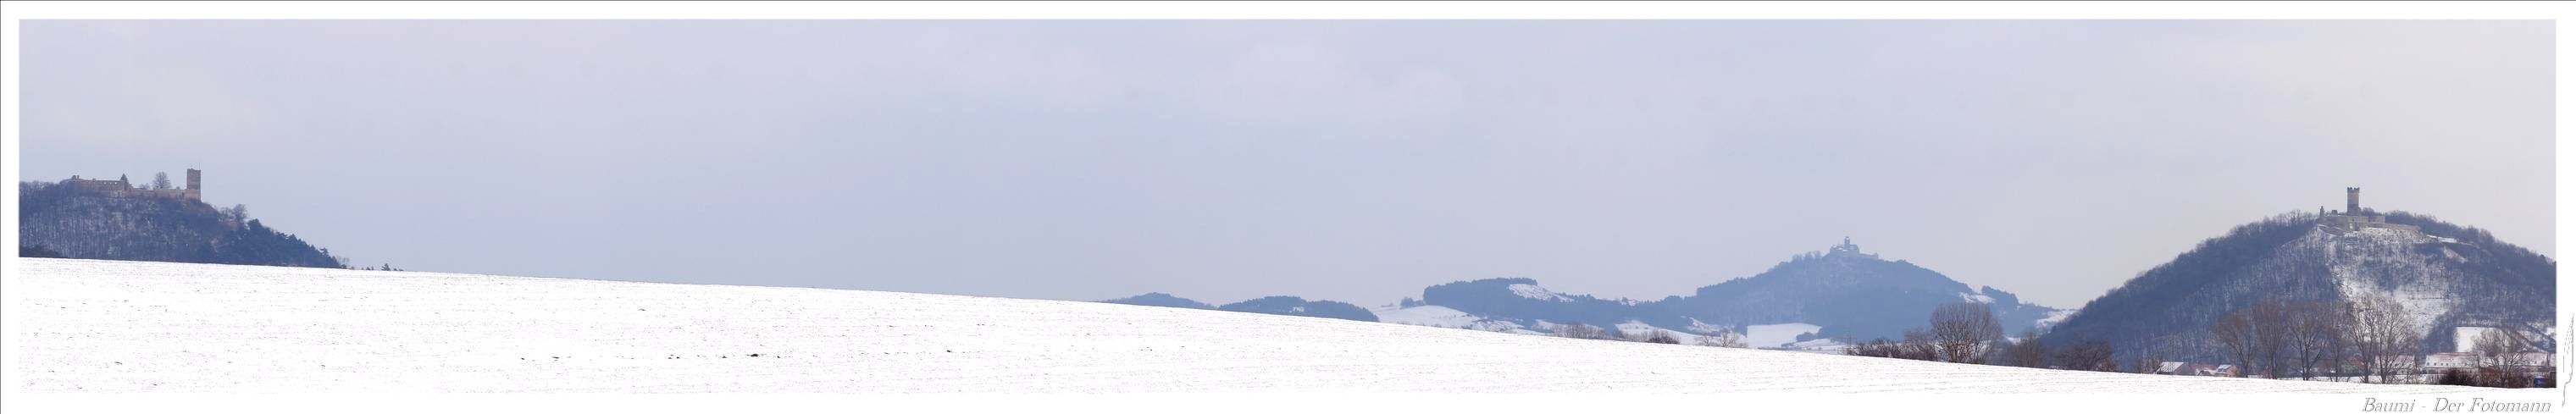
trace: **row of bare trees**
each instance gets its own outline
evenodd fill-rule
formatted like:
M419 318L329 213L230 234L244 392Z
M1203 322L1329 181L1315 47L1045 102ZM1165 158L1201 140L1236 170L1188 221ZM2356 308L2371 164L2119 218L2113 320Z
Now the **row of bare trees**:
M2094 366L2092 359L2109 360L2108 345L2100 345L2098 358L2091 353L2098 349L2090 347L2071 349L2052 355L2037 340L2035 332L2027 332L2019 342L2006 340L2004 330L1989 305L1963 302L1940 306L1932 311L1926 329L1908 329L1898 341L1880 339L1848 346L1844 353L1851 355L1976 364L1991 363L2032 367L2059 366ZM2060 364L2049 364L2051 358L2061 359Z
M2118 369L2111 344L2101 341L2087 341L2052 350L2041 341L2036 330L2026 331L2016 340L2007 340L2002 327L1989 306L1981 303L1955 303L1936 308L1931 314L1927 328L1905 331L1902 341L1880 339L1847 347L1844 353L1851 355L1921 360L1927 361L2100 371L2114 371Z
M2357 361L2370 377L2383 377L2411 362L2422 344L2422 331L2412 326L2401 303L2385 298L2365 298L2353 301L2299 301L2265 300L2222 316L2209 325L2209 338L2226 357L2243 368L2240 372L2279 378L2293 376L2304 378L2337 373L2345 361Z
M1992 359L1991 364L2023 367L2097 371L2117 371L2119 367L2114 356L2114 348L2106 341L2085 341L2052 350L2041 340L2038 329L2026 332L2010 344L2000 348Z
M1667 344L1682 344L1683 341L1665 330L1657 329L1635 334L1625 334L1580 322L1554 325L1553 332L1556 336L1581 339L1615 340ZM1708 332L1703 332L1691 340L1691 345L1737 348L1749 348L1743 334L1724 329L1715 329Z

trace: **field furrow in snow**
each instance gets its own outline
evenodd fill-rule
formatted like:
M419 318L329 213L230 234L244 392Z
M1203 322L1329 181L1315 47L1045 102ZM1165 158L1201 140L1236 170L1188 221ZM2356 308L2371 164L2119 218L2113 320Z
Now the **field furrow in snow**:
M618 392L1130 392L1281 390L1477 392L1618 391L1679 392L1754 391L1887 392L2462 392L2459 388L2109 374L1946 364L1803 353L1569 339L1327 319L1093 303L842 290L642 283L447 274L26 258L10 270L21 323L13 327L23 389L37 391L337 392L342 391Z

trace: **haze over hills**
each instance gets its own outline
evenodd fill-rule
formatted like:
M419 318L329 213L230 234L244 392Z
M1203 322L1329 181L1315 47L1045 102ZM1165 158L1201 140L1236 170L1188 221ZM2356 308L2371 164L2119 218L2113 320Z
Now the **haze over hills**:
M1753 327L1765 325L1794 325L1810 331L1791 340L1832 339L1842 342L1899 337L1905 329L1921 326L1932 309L1943 304L1966 302L1987 303L2010 333L2035 326L2059 309L2020 302L2014 295L1991 287L1973 288L1934 271L1900 260L1889 262L1846 241L1825 251L1801 254L1762 273L1699 288L1692 296L1670 296L1656 301L1612 300L1551 292L1539 287L1533 279L1492 279L1446 284L1425 289L1422 303L1525 326L1577 322L1606 326L1632 322L1688 332L1709 332L1718 328L1753 335ZM1782 346L1778 343L1754 343L1758 347Z
M2554 347L2555 262L2544 255L2497 240L2485 230L2444 222L2421 214L2360 209L2356 190L2346 212L2290 212L2243 225L2181 254L2072 311L2022 302L2015 294L1992 286L1972 286L1904 260L1887 260L1847 240L1823 251L1799 254L1760 273L1698 288L1691 295L1642 300L1554 292L1532 278L1491 278L1425 286L1420 299L1372 309L1336 301L1277 295L1217 306L1159 292L1106 302L1116 303L1535 333L1577 323L1633 334L1661 330L1683 339L1723 332L1743 336L1754 347L1825 347L1900 336L1924 325L1932 308L1964 302L1987 305L2008 335L2046 329L2043 342L2056 347L2089 340L2111 343L2123 362L2143 355L2184 360L2214 360L2221 357L2208 329L2222 315L2266 301L2381 304L2401 309L2407 329L2419 335L2418 352L2445 352L2460 342L2451 327L2492 327L2542 348ZM126 179L20 183L22 255L56 255L74 258L346 268L346 260L251 218L243 208L218 209L203 202L200 174L191 169L184 188L164 180L140 187Z
M1757 275L1702 287L1692 296L1672 296L1657 300L1609 299L1550 291L1531 278L1497 278L1447 283L1425 288L1421 300L1373 310L1379 321L1506 331L1541 332L1559 324L1577 323L1628 330L1661 329L1684 335L1725 331L1751 335L1757 347L1778 347L1786 342L1826 339L1848 342L1900 337L1904 330L1921 326L1932 309L1945 304L1969 302L1988 304L2011 334L2052 322L2064 310L2021 302L2014 294L1991 287L1972 287L1903 260L1887 261L1846 241L1825 251L1802 254ZM1110 302L1183 306L1197 302L1157 293ZM1779 335L1755 332L1770 329L1788 329Z
M1923 327L1932 308L1961 301L1987 304L2011 337L2037 329L2052 348L2090 340L2110 343L2122 362L2146 353L2171 360L2222 360L2208 332L2215 318L2262 301L2361 303L2400 308L2408 328L2420 335L2416 353L2450 352L2459 341L2453 327L2494 327L2544 350L2554 346L2555 262L2542 254L2499 241L2483 229L2444 222L2422 214L2359 209L2357 190L2349 213L2291 212L2241 226L2144 273L2075 311L2021 302L2015 294L1990 286L1972 287L1903 260L1885 260L1846 241L1825 251L1801 254L1757 275L1702 287L1690 295L1645 301L1553 292L1532 278L1498 278L1453 282L1425 288L1422 299L1370 310L1385 322L1542 334L1561 324L1580 323L1632 332L1659 329L1681 334L1727 331L1748 335L1757 347L1801 346L1784 342L1817 340L1817 346L1900 337L1905 330ZM1186 301L1163 293L1121 300L1125 302Z
M1219 306L1157 292L1105 302L1536 333L1574 322L1627 332L1666 330L1683 337L1724 331L1746 336L1759 348L1824 339L1815 346L1896 337L1923 324L1931 308L1967 301L1988 305L2010 336L2032 329L2049 329L2045 342L2059 346L2078 341L2111 341L2124 359L2145 351L2180 359L2215 359L2207 329L2217 317L2264 300L2387 302L2403 307L2409 328L2421 334L2420 352L2438 352L2457 342L2451 327L2495 327L2542 346L2554 345L2555 261L2534 251L2498 241L2486 231L2407 212L2382 213L2359 208L2356 194L2349 214L2292 212L2240 226L2140 275L2075 312L2023 302L2013 293L1991 286L1971 286L1904 260L1886 260L1846 240L1825 250L1797 255L1759 274L1701 287L1690 295L1641 300L1554 292L1533 278L1491 278L1427 286L1419 299L1373 309L1335 301L1275 295ZM164 182L138 186L126 179L20 183L22 251L77 258L347 268L346 261L291 235L268 227L239 208L221 209L202 203L200 174L190 169L186 187Z

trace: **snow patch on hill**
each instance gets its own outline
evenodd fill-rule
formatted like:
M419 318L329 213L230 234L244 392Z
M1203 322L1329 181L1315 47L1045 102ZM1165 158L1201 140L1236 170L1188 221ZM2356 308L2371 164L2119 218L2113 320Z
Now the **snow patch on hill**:
M2072 309L2051 311L2034 323L2034 327L2043 330L2062 322L2073 315L2077 311Z
M2383 228L2364 228L2355 232L2316 231L2291 244L2288 248L2322 249L2340 293L2346 298L2358 302L2366 298L2386 298L2403 306L2410 325L2420 332L2431 332L2440 317L2450 313L2457 304L2450 281L2460 278L2438 264L2428 262L2432 257L2406 253L2420 244L2449 242L2419 233ZM2451 247L2436 247L2448 253ZM2445 258L2458 255L2446 253Z
M1458 328L1471 326L1484 318L1442 306L1430 305L1426 306L1377 308L1369 310L1382 322L1428 326ZM1518 328L1516 323L1508 328Z
M1522 297L1536 299L1563 302L1569 302L1573 300L1533 284L1512 284L1507 287L1517 295Z

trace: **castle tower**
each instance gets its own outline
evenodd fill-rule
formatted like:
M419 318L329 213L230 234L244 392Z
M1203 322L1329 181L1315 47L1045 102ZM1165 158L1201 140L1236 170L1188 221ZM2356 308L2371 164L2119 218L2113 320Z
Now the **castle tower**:
M186 182L185 193L188 199L201 199L202 190L201 185L201 170L191 168L186 170Z
M2360 189L2356 187L2347 187L2347 208L2344 214L2351 215L2359 215L2361 210L2359 206L2359 197Z

